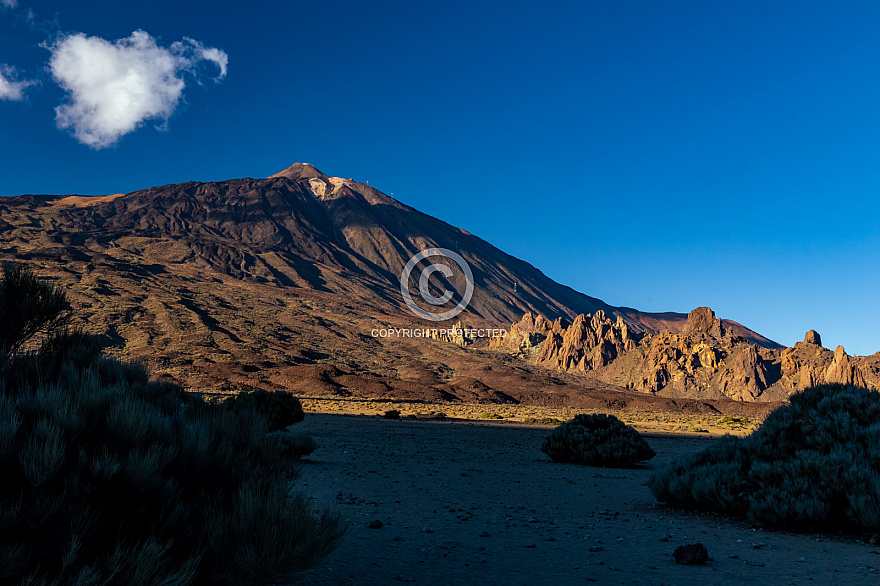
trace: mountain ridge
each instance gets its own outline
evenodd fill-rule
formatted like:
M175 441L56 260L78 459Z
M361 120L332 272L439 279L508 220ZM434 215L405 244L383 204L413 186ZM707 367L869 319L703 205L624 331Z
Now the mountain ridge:
M620 315L633 330L651 333L678 332L685 326L687 314L672 312L643 312L633 308L614 306L552 280L531 264L506 253L469 232L421 212L364 183L325 174L310 164L297 163L265 179L244 178L213 182L189 182L159 186L120 195L93 197L102 200L88 205L89 197L20 196L7 199L11 204L20 198L51 198L60 218L70 220L67 230L86 231L115 230L119 234L149 237L157 235L181 239L196 248L193 255L240 278L246 277L249 260L262 263L255 277L283 285L322 287L321 279L314 279L315 270L298 261L345 267L384 290L384 297L394 296L400 272L409 257L429 247L459 250L474 270L476 293L468 308L471 316L504 325L517 321L526 312L574 319L577 315L602 310L613 316ZM280 262L252 259L236 252L233 243L245 243L262 255L279 246L286 255ZM766 347L782 347L736 322L726 322L742 336ZM181 228L198 223L199 244ZM232 230L227 221L250 224L250 230ZM200 206L205 213L193 216ZM227 239L225 248L217 239Z
M272 390L293 389L301 393L483 402L528 402L536 404L601 405L609 401L646 401L663 409L704 409L696 404L658 397L629 396L623 387L519 360L488 349L485 339L463 349L443 339L381 338L374 333L381 328L445 327L413 315L401 299L399 274L411 255L432 247L458 249L473 269L476 291L467 310L455 319L472 326L504 327L519 320L524 312L569 318L599 311L621 318L633 332L678 331L686 325L686 314L651 314L613 306L553 281L531 264L511 256L466 231L416 210L363 183L327 176L310 165L295 165L273 177L173 184L109 196L21 196L0 198L0 261L26 263L40 275L54 280L67 289L82 324L119 356L146 362L156 376L195 390L224 393L256 386ZM727 410L721 403L710 409Z

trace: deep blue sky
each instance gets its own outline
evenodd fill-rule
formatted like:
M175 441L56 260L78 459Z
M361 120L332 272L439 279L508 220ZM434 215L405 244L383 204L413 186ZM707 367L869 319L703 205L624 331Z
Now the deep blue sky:
M60 2L20 0L18 11L0 13L0 62L17 66L21 77L41 79L22 102L0 100L0 194L39 193L108 194L181 181L269 175L297 161L312 163L324 172L369 182L405 203L468 230L540 268L552 278L608 302L651 311L684 311L704 304L788 346L815 327L828 348L842 343L852 355L880 351L880 313L878 309L880 232L880 2L518 2L211 2ZM188 83L182 103L163 132L149 122L111 148L95 151L55 128L53 109L65 96L45 70L53 34L80 32L110 40L126 37L141 28L166 46L187 36L227 52L230 72L223 82ZM34 10L39 27L30 26L18 16L25 7Z

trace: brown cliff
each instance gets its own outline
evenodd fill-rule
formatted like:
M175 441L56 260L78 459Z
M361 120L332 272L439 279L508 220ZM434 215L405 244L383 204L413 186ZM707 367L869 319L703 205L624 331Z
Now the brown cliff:
M568 372L581 373L594 379L633 390L663 396L697 398L726 398L741 401L768 401L783 400L793 392L820 383L844 383L880 389L880 353L868 357L856 358L848 356L841 346L833 352L822 347L820 334L811 329L794 347L781 349L761 347L732 332L707 306L691 311L681 333L635 334L619 318L614 323L601 312L577 316L570 325L559 320L551 323L543 317L529 314L512 326L507 339L494 341L493 347L518 354L539 364Z

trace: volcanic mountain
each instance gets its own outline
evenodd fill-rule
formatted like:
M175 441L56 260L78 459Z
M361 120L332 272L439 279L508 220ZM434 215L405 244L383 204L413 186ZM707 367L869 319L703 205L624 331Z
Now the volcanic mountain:
M635 333L681 332L688 316L677 313L648 313L611 305L553 281L531 265L505 253L472 234L405 205L364 183L323 174L310 164L296 164L268 178L184 183L101 197L27 195L0 199L0 260L26 262L40 274L58 279L69 291L75 308L90 331L105 338L118 354L148 361L154 370L191 388L225 391L249 385L289 388L296 385L305 392L348 392L398 396L426 391L428 395L460 399L513 400L508 391L519 389L517 399L547 401L556 388L581 379L551 373L484 350L466 350L435 340L379 339L369 333L377 327L431 325L408 311L400 294L400 273L410 258L429 247L456 250L473 269L474 295L461 319L465 324L503 327L519 320L525 312L569 319L598 312L620 319ZM746 339L769 348L779 346L735 322L724 321L725 327ZM614 386L577 382L593 389ZM501 380L508 390L486 383Z

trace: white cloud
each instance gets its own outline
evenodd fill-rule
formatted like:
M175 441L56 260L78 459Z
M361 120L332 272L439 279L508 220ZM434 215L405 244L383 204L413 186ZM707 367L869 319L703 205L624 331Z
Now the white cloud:
M227 72L228 58L227 54L223 51L216 48L206 47L201 43L185 36L184 40L192 46L198 58L214 62L220 71L217 82L225 77Z
M13 8L17 7L18 4L18 0L0 0L0 5L1 3L3 7L9 8Z
M68 93L67 102L56 108L56 123L60 129L70 129L77 140L96 149L113 146L123 136L139 128L147 120L156 120L163 125L176 110L186 84L183 74L196 75L200 61L212 61L220 70L217 82L226 75L228 56L221 50L204 46L198 42L187 38L166 48L159 46L154 38L142 30L136 30L130 37L112 42L80 33L63 37L47 48L51 51L49 67L55 81Z
M18 80L15 68L4 64L0 64L0 100L20 101L24 99L24 90L28 87L37 83L31 80ZM4 3L8 0L3 0Z

